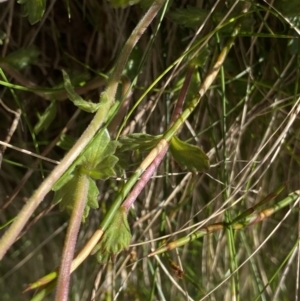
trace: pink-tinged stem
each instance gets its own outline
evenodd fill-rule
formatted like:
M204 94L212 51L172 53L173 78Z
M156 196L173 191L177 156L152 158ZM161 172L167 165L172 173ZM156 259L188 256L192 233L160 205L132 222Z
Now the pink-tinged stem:
M184 101L185 101L188 90L190 83L194 70L194 66L189 66L187 72L185 79L185 80L181 89L176 106L174 109L171 119L171 123L175 122L178 119L182 112L183 108Z
M153 174L163 159L169 147L169 143L166 141L165 145L157 155L142 175L140 179L137 183L124 201L122 205L127 212L150 179ZM190 66L187 72L184 83L181 90L175 107L172 115L171 122L172 123L179 117L182 111L183 106L188 90L189 85L194 71L194 66Z
M81 223L84 210L86 203L88 192L89 183L88 176L82 172L79 177L76 189L76 198L74 201L74 205L71 216L66 236L63 250L61 263L59 271L55 301L67 301L68 299L69 286L70 280L71 266L74 255L77 238Z
M157 168L164 157L168 149L168 144L166 144L166 145L156 157L142 175L140 179L132 190L124 201L122 205L127 211L129 210L131 206L135 201L138 196L150 179L154 172Z

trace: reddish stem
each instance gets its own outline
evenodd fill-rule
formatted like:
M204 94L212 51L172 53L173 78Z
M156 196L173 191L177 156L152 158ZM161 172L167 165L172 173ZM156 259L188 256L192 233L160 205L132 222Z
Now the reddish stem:
M136 184L132 190L124 201L122 205L127 212L131 206L135 201L138 196L148 182L155 171L161 162L165 155L169 147L168 142L165 147L159 152L155 158L142 175L140 179ZM189 85L194 71L194 66L190 66L187 72L184 83L181 90L175 107L172 116L171 121L171 125L179 117L182 111L183 106L188 90Z
M74 255L77 238L81 223L84 210L86 203L88 193L89 181L87 175L79 172L79 178L77 183L76 192L76 197L74 201L74 205L71 216L66 236L63 250L61 263L59 271L55 301L67 301L68 299L69 286L70 280L71 266Z
M138 196L150 179L154 172L157 168L164 157L168 149L168 145L166 145L152 162L146 170L142 175L140 179L132 190L124 201L122 205L125 209L127 211L129 210L131 206L135 201Z
M185 101L188 90L190 83L194 70L194 66L189 66L187 72L185 79L185 80L182 87L175 107L171 118L171 124L175 122L178 119L182 112L184 101Z

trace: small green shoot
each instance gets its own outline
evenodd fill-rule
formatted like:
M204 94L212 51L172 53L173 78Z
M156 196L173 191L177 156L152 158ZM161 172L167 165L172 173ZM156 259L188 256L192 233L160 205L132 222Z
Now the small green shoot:
M66 150L67 150L67 151L71 149L71 147L75 144L76 140L71 136L66 134L62 134L60 137L60 139L57 143L56 145L60 147L61 149Z
M142 133L133 133L120 138L119 141L121 146L120 147L118 151L122 152L121 153L129 150L134 151L132 150L144 151L148 151L155 147L162 136L160 135L155 136L153 135Z
M28 19L31 25L32 25L40 21L43 16L45 11L46 1L47 0L18 0L18 3L23 5L23 12L25 16L28 16Z
M97 111L101 105L101 102L97 103L94 103L89 100L89 101L84 100L81 96L76 93L71 83L71 81L67 73L63 70L62 70L64 81L64 86L68 94L69 99L73 102L75 106L76 106L82 110L87 112L89 113L93 113Z
M42 131L43 130L47 130L48 128L55 118L57 113L57 106L56 101L52 101L43 114L37 114L38 116L39 121L37 123L34 128L34 131L36 135Z

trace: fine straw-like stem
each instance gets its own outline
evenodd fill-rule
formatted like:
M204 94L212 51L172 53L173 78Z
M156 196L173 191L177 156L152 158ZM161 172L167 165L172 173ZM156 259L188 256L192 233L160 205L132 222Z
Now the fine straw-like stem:
M242 214L242 219L236 219L231 223L229 224L225 222L216 223L205 226L192 233L187 236L180 238L175 241L167 243L158 249L149 254L148 257L151 257L182 246L197 239L206 235L214 232L221 231L228 228L232 228L232 230L239 230L252 225L260 222L269 217L281 209L289 205L293 202L299 200L299 190L289 194L287 197L280 201L275 205L259 212L250 213L249 209L245 212L249 213L245 216Z
M154 2L144 17L140 21L137 26L127 41L124 47L125 50L121 52L111 79L108 84L105 95L107 96L107 100L97 112L95 116L80 138L62 160L61 162L41 184L19 213L18 215L10 227L0 240L0 260L2 259L6 252L14 242L34 211L39 205L54 184L85 148L98 130L103 124L107 118L109 109L113 105L118 83L129 55L135 45L145 30L149 25L162 6L165 0L160 0Z
M238 23L234 29L232 36L227 43L221 52L216 62L205 79L201 86L199 90L199 97L194 98L186 109L182 113L176 121L171 126L157 145L148 155L140 165L136 171L126 183L122 190L120 192L114 203L103 220L100 226L104 231L109 224L112 217L118 209L122 202L122 199L127 195L138 179L141 175L148 167L163 149L168 146L168 144L171 139L176 133L185 121L195 109L204 95L215 79L220 69L223 64L228 53L233 44L238 32L239 32L240 24Z
M37 0L13 2L0 0L0 18L6 26L0 33L1 54L0 63L0 98L5 106L15 111L21 109L21 118L5 152L0 171L0 208L0 239L9 228L35 191L78 140L100 108L101 113L112 103L102 125L71 165L54 184L42 203L34 211L1 262L0 299L42 301L59 299L102 300L209 300L300 300L300 214L299 179L300 153L298 117L300 113L300 71L299 24L294 17L298 1L274 1L274 6L267 1L184 1L164 1L160 10L146 30L138 21L148 22L155 7L162 2L155 0L57 1L55 7L44 0L38 14ZM89 183L87 198L79 232L66 240L67 231L72 234L81 217L70 221L76 195L79 171L87 175ZM0 145L13 121L14 115L0 104ZM65 126L75 110L82 112L55 143L53 139ZM40 16L45 11L43 21L31 26L32 16ZM23 7L29 14L23 19L19 12ZM64 78L59 71L62 67L70 75ZM52 144L48 155L39 156ZM130 36L136 26L135 36Z
M107 116L108 111L110 107L110 103L107 102L96 114L94 118L89 125L83 134L63 159L61 162L42 183L19 213L11 226L3 236L0 241L0 260L2 259L6 252L13 243L34 211L44 198L47 193L49 192L53 185L58 179L72 163L83 150L103 123Z
M147 169L143 174L140 179L132 190L128 196L124 201L122 205L127 211L129 210L131 206L139 195L140 193L146 185L157 168L163 159L168 149L169 144L166 144L164 148L158 153L156 157Z
M122 206L128 211L142 190L148 182L155 171L163 159L169 147L169 143L165 143L164 148L160 151L144 173L143 174L140 179L127 197L123 202ZM178 100L174 109L171 119L171 123L175 122L175 121L180 115L182 111L183 106L188 90L191 80L194 69L194 67L189 67L186 75L185 80L179 95Z
M88 176L83 173L79 173L78 177L78 181L76 189L74 204L65 240L59 272L55 301L68 301L68 295L70 279L71 266L74 255L75 248L78 234L80 227L84 210L86 204L89 184Z
M85 259L101 238L109 225L114 215L122 203L122 202L129 193L139 178L159 154L167 148L170 140L175 134L185 121L195 109L203 96L209 88L215 79L237 35L240 27L238 23L234 29L232 36L226 44L221 52L212 68L208 73L200 87L198 97L196 97L190 102L188 107L182 112L178 118L170 127L156 146L148 155L140 165L133 175L128 180L124 186L120 191L113 204L102 221L99 228L90 239L82 250L77 255L72 264L72 271L76 269ZM247 13L245 9L243 13ZM126 207L130 204L128 200L128 204Z

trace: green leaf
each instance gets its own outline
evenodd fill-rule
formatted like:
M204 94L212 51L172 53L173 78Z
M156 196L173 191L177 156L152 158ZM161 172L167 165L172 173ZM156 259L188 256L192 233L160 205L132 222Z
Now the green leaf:
M59 207L61 211L66 211L71 214L74 206L74 201L76 197L76 193L77 189L76 189L79 180L80 170L76 170L70 179L55 192L54 197L52 203L57 205L59 202ZM84 222L89 213L90 208L98 208L97 195L98 197L99 191L93 179L89 179L89 186L88 190L87 203L85 207L82 219L83 223Z
M209 57L211 53L211 50L208 44L205 44L203 48L199 51L197 51L197 54L192 53L191 56L193 56L192 61L192 62L195 66L200 67L204 66L206 64ZM198 76L199 77L198 73L196 73ZM195 71L194 74L195 76ZM198 88L199 90L199 87Z
M123 71L123 74L133 81L135 79L136 75L140 73L140 62L142 61L144 53L144 50L139 47L140 46L135 46L131 53L127 63Z
M103 161L98 164L97 167L90 172L90 176L95 179L100 180L105 180L116 175L114 168L115 164L118 162L118 158L115 156L111 155L111 156L106 157Z
M64 81L64 86L67 92L68 96L68 97L74 104L76 106L82 110L91 113L93 113L97 111L101 105L101 101L100 103L94 103L89 100L89 101L84 100L81 96L76 93L71 83L71 81L67 73L63 70L62 70Z
M47 0L18 0L18 3L23 5L23 11L25 16L28 16L28 19L31 25L32 25L40 21L43 16L45 11L46 1Z
M97 186L94 180L93 179L89 179L89 184L88 199L87 204L90 208L95 209L97 209L99 206L97 199L98 195L99 195L99 191Z
M97 244L91 254L96 254L97 261L100 263L104 263L108 261L112 257L116 255L125 248L128 248L131 238L131 234L127 218L127 211L122 207L120 207L114 216L110 224L104 234L100 242Z
M76 187L79 179L79 175L78 173L74 173L74 174L70 180L63 185L60 189L56 191L52 202L54 204L58 204L59 202L59 206L61 211L66 210L70 213L72 211L75 197L76 197Z
M88 215L90 210L90 208L95 209L97 209L99 206L97 199L99 192L98 188L94 180L90 179L89 178L89 183L88 196L87 203L85 207L83 215L82 220L84 223Z
M118 152L133 151L133 150L144 151L150 150L155 147L158 142L161 138L161 135L154 136L152 135L140 133L133 133L120 138L119 140L120 146L118 149Z
M46 130L55 118L56 117L57 109L56 101L52 101L45 111L42 115L38 114L39 121L38 122L35 126L34 129L34 133L37 134L41 131L44 130Z
M116 148L119 142L115 141L111 141L108 131L105 129L101 129L96 135L93 140L87 148L83 153L81 158L80 163L84 168L90 171L95 169L100 162L101 162L107 157L115 153Z
M24 68L33 63L36 62L37 59L40 53L38 49L36 47L32 46L32 47L25 48L21 48L11 53L5 57L0 59L2 60L0 61L7 63L15 68L19 70Z
M60 140L56 143L58 144L55 144L64 150L68 150L66 151L70 150L75 143L77 141L73 138L75 137L68 136L70 135L63 134L60 136Z
M171 140L170 147L170 151L172 155L176 161L183 169L187 169L190 171L196 171L200 172L208 169L210 165L209 163L209 159L202 149L197 146L192 145L182 141L177 137L175 135Z
M101 129L96 135L91 143L87 147L80 156L80 157L76 159L73 163L68 169L53 186L52 190L56 191L58 190L69 181L72 179L72 174L74 170L77 166L81 166L86 174L91 175L93 170L97 171L97 166L104 160L108 157L114 154L118 143L117 141L111 141L108 131L105 129Z
M129 169L134 169L136 165L140 163L143 159L143 153L151 150L156 146L160 139L161 139L162 135L158 135L156 136L147 134L139 133L134 133L122 137L118 139L119 144L116 151L116 155L119 159L117 167L121 170L131 168Z
M61 177L53 186L52 188L55 192L53 203L55 204L60 203L60 209L71 212L74 206L74 202L76 195L76 188L78 184L79 175L83 173L89 177L89 184L86 208L85 206L83 217L83 222L88 215L90 208L98 208L97 198L99 191L95 183L94 179L99 179L104 180L115 175L114 167L119 158L113 155L118 144L116 141L111 141L108 131L106 129L102 129L97 133L92 141L80 156Z
M187 27L194 27L199 26L203 22L206 17L208 13L207 10L197 7L188 5L187 8L181 9L183 8L179 8L170 14L171 18L175 22L180 25Z
M52 187L53 192L54 191L57 191L63 187L68 182L72 180L73 176L73 174L72 173L75 167L75 166L73 163L68 170L60 177Z
M116 151L116 155L119 159L118 166L122 169L128 169L126 168L134 169L134 166L139 163L142 159L142 153L146 151L152 150L158 143L162 136L160 135L155 136L147 134L139 133L134 133L122 137L118 140L119 144ZM130 152L134 152L134 157Z

